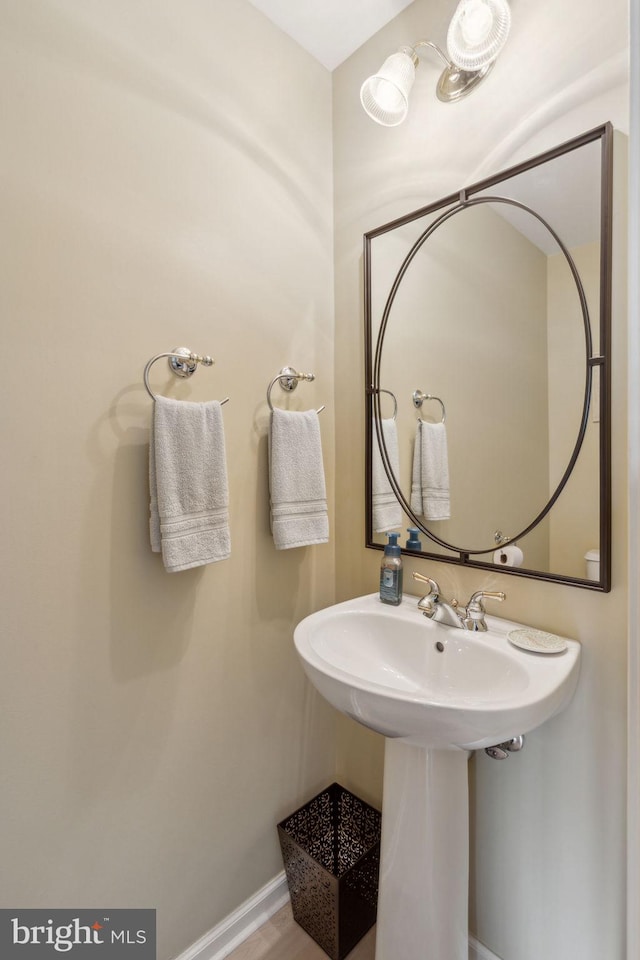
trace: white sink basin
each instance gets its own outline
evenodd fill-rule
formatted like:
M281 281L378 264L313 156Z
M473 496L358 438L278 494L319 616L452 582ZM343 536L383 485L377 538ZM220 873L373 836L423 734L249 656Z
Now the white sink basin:
M294 642L307 676L322 695L341 712L389 738L432 749L462 748L471 750L490 746L533 730L564 708L572 697L578 679L580 644L570 640L566 650L555 654L532 653L513 646L506 637L509 631L522 625L487 616L488 632L469 632L430 621L417 608L417 597L405 598L398 608L380 603L377 593L332 606L306 617L295 629Z

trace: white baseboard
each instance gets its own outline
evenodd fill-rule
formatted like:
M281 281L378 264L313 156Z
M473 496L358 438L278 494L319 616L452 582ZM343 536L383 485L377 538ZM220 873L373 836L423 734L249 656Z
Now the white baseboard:
M497 956L471 935L469 935L469 960L501 960Z
M227 956L275 913L289 901L289 893L285 874L283 870L252 897L177 957L176 960L224 960Z
M178 956L175 960L223 960L274 914L286 904L289 899L289 893L284 870L220 923ZM470 934L469 939L469 960L501 960Z

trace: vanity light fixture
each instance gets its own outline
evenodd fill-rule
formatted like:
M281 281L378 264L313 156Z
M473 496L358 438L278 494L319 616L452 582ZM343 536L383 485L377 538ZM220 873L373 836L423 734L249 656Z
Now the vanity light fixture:
M460 0L449 26L447 37L448 58L437 44L428 40L421 40L411 46L404 46L385 60L379 71L364 82L360 92L360 98L367 115L383 126L396 126L404 120L408 111L409 95L415 79L415 71L419 62L418 50L423 47L433 49L446 66L438 81L435 95L443 102L454 102L466 96L490 71L508 36L511 18L507 0Z

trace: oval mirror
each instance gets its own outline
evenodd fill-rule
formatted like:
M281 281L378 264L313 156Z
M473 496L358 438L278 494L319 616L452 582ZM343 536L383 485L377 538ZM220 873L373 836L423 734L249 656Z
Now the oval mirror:
M606 126L365 235L368 412L367 487L367 544L380 547L388 530L412 526L422 531L422 554L444 560L507 569L511 572L608 590L609 523L608 342L610 283L611 127Z

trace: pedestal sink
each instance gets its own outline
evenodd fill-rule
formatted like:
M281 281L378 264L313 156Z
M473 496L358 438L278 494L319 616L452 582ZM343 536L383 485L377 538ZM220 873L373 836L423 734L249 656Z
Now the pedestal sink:
M570 639L562 652L549 655L526 651L511 645L507 633L523 625L487 616L488 632L471 632L430 621L418 611L415 598L405 598L398 607L384 605L375 593L330 607L308 616L295 628L294 641L305 672L318 691L342 713L385 736L382 843L375 960L468 960L468 751L495 745L534 729L568 706L578 680L580 644Z

